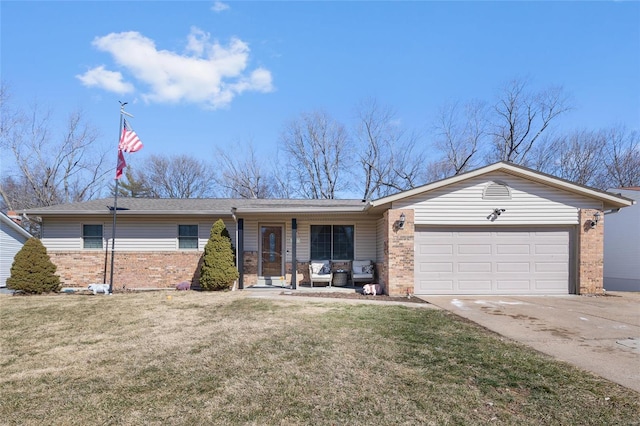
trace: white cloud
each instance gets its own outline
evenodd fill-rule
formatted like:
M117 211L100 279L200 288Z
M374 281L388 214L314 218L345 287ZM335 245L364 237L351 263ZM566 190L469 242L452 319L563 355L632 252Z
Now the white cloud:
M123 77L120 72L108 71L103 65L91 69L81 75L75 75L86 87L99 87L112 92L123 94L134 92L134 88L132 84L123 81Z
M220 1L215 1L212 7L211 6L211 10L217 13L219 13L229 9L230 7L229 5Z
M247 44L238 38L232 38L226 46L216 41L210 41L210 35L200 29L193 27L188 37L184 55L171 51L158 49L153 41L137 32L112 33L94 40L93 44L97 49L110 53L117 64L143 85L150 89L141 96L148 102L187 102L200 104L214 108L227 106L235 96L247 91L268 92L273 90L271 72L264 68L247 70L250 50ZM96 85L110 91L116 91L112 86L96 83ZM101 67L102 73L113 73Z
M209 34L195 27L192 27L191 32L188 36L187 41L187 45L186 50L198 56L202 55L205 47L209 40Z

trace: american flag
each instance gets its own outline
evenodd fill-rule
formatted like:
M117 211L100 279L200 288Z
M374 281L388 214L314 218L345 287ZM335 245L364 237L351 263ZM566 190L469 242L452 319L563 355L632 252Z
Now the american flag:
M118 159L116 171L116 180L121 178L123 171L126 166L126 162L122 150L118 150Z
M140 150L143 146L140 140L137 135L130 126L128 122L124 118L124 122L122 136L119 145L119 150L126 152L136 152Z

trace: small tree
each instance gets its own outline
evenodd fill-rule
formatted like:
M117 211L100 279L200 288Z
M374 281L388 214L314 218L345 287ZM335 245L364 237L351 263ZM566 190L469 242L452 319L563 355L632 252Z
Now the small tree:
M7 280L7 287L11 289L23 291L27 293L34 293L38 294L46 292L58 292L60 288L60 279L55 273L57 268L51 261L46 249L39 239L35 238L30 238L16 255L11 268L11 275Z
M230 238L223 221L220 219L214 223L211 230L210 237L204 249L203 260L200 275L200 285L203 290L225 290L230 288L239 275L234 263L234 254Z

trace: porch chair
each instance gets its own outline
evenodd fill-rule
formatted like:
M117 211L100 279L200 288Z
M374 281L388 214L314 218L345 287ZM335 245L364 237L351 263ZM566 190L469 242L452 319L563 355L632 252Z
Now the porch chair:
M369 283L374 283L374 267L373 263L369 260L353 260L352 263L351 279L354 286L356 282Z
M313 287L313 282L325 282L329 283L329 287L331 287L333 279L333 275L331 267L331 262L328 260L313 261L312 259L309 264L310 282L310 286Z

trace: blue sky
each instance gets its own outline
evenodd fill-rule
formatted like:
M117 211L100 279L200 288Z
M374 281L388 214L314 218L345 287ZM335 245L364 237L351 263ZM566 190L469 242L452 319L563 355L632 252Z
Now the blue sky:
M571 97L574 109L559 122L560 129L597 129L620 124L640 131L640 2L368 2L282 1L278 2L144 1L1 1L1 74L15 101L25 105L34 102L52 108L61 123L70 111L80 107L101 132L103 143L114 144L114 164L120 101L128 101L127 110L136 117L130 121L146 147L134 155L185 154L211 158L216 147L224 148L252 142L264 158L275 152L280 132L287 123L301 113L321 109L349 126L356 103L370 96L395 109L402 127L424 133L424 144L438 108L453 100L492 99L502 84L514 78L528 78L532 89L561 84Z

